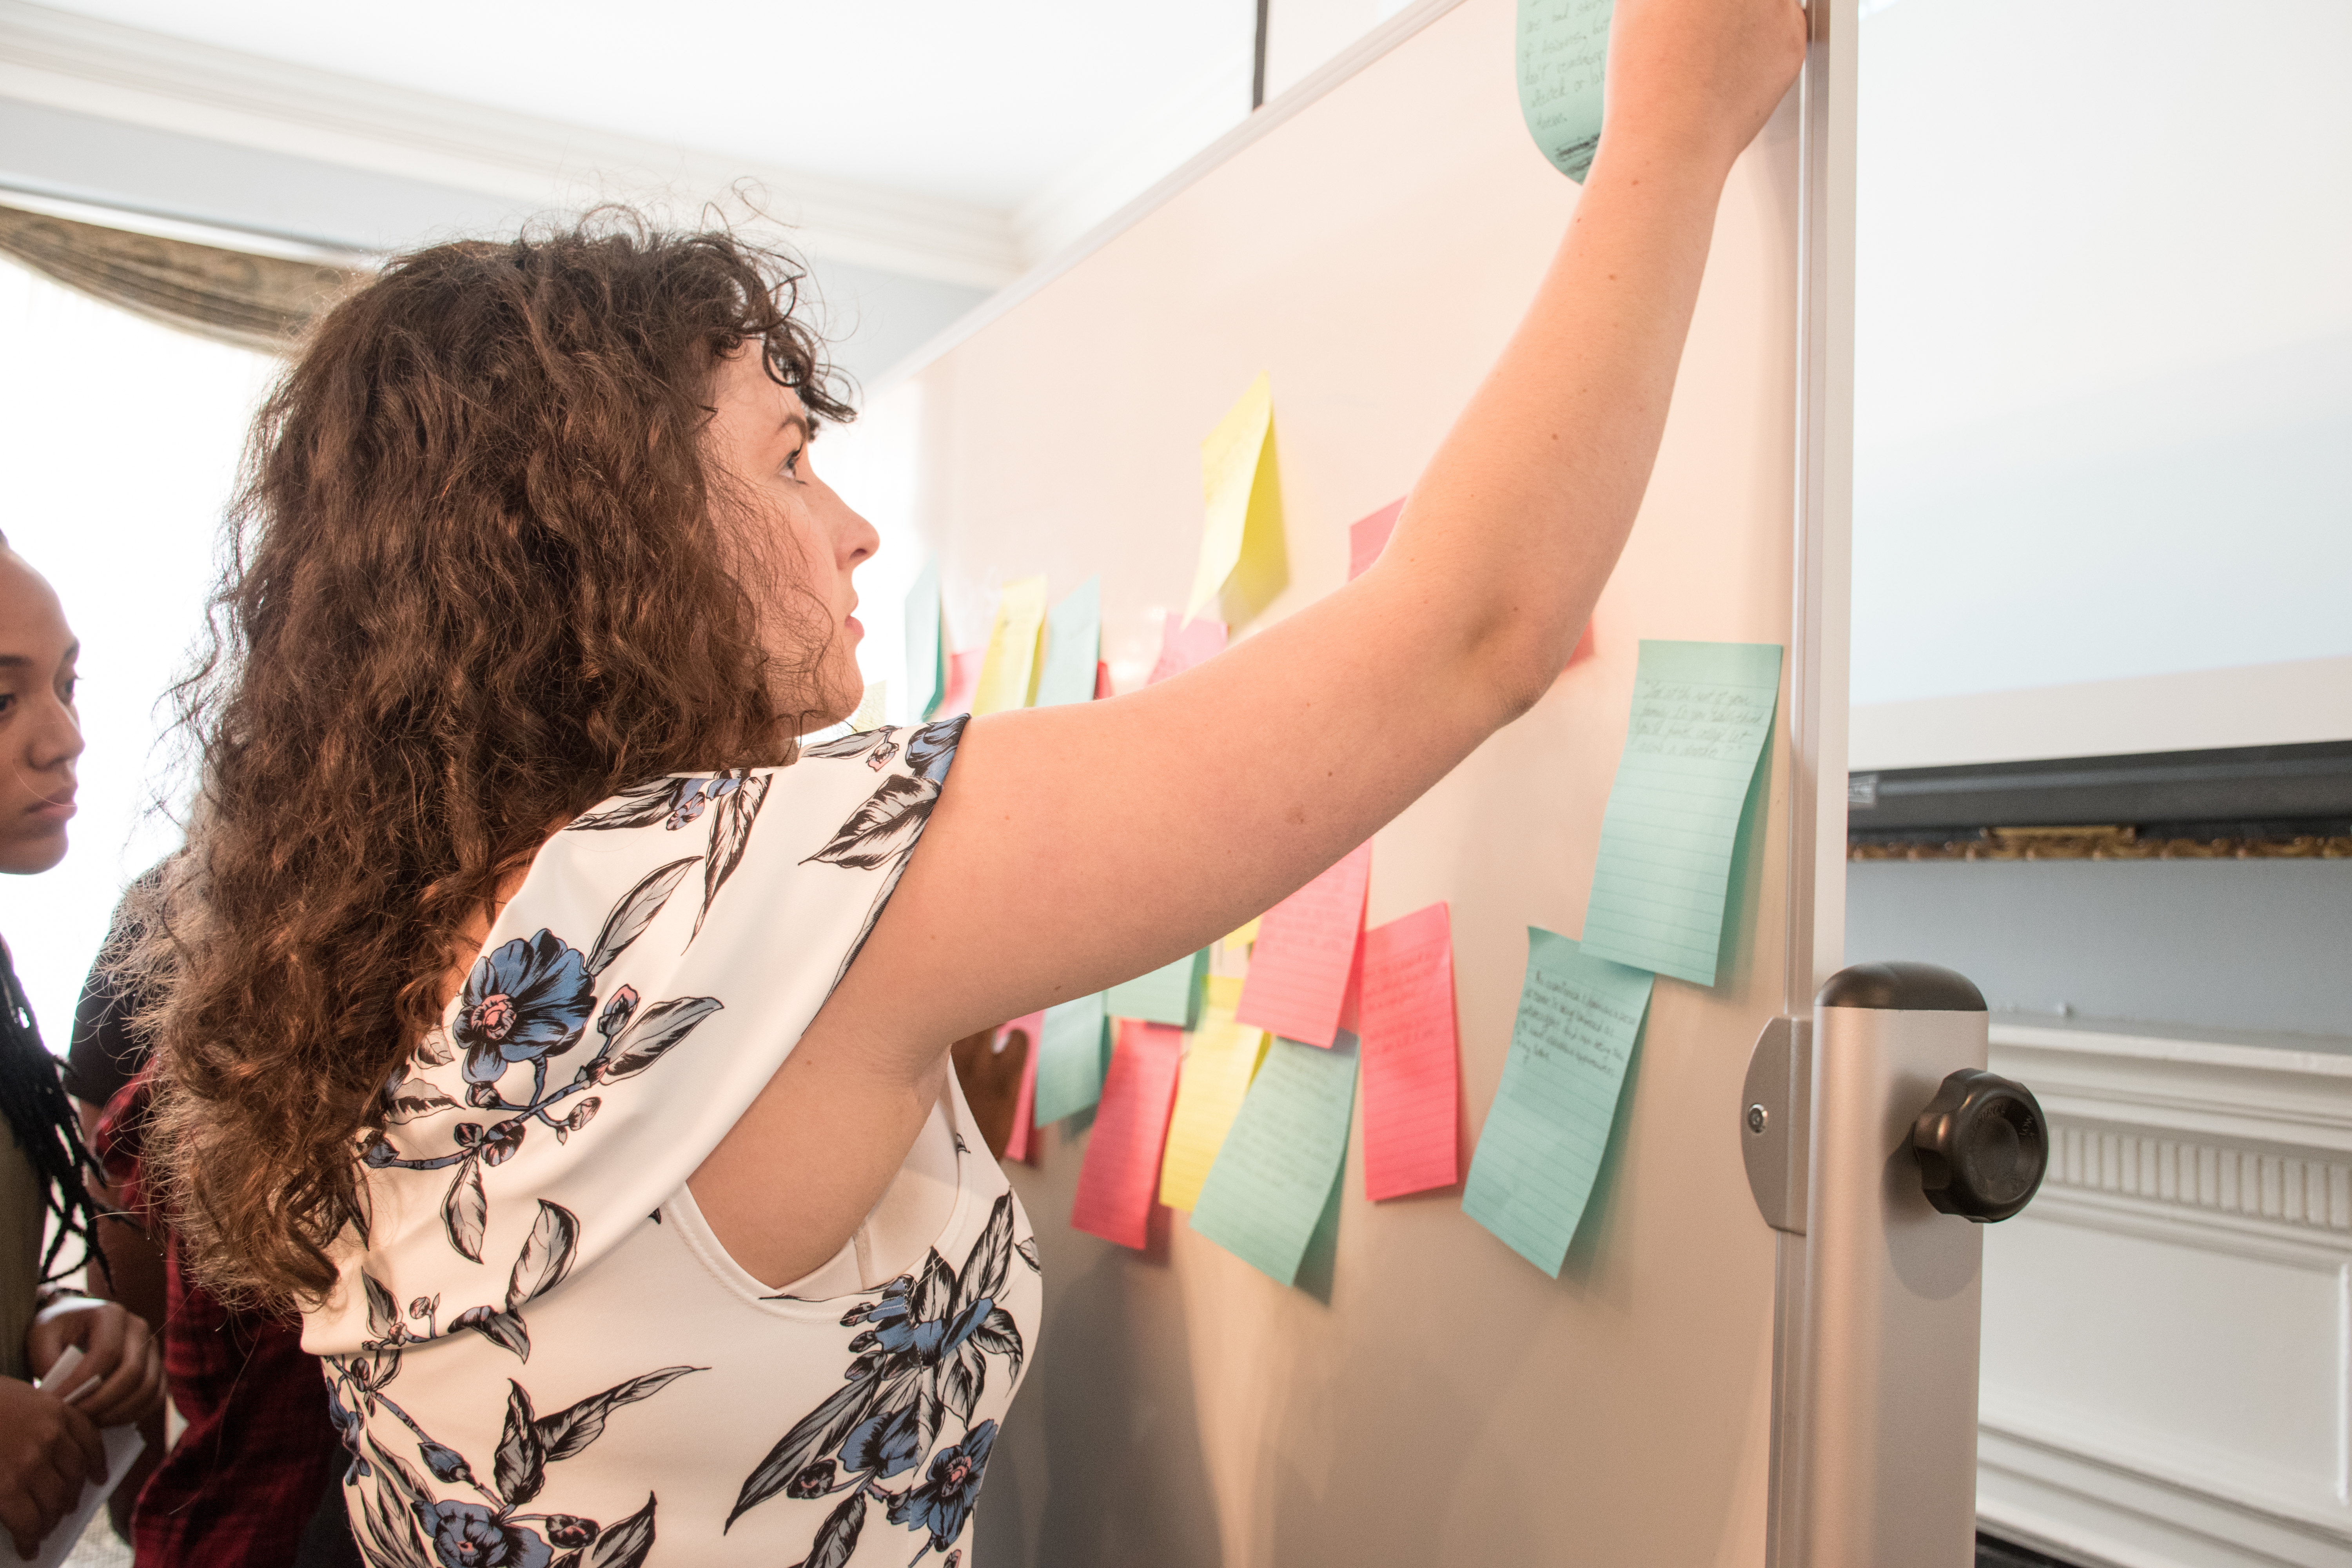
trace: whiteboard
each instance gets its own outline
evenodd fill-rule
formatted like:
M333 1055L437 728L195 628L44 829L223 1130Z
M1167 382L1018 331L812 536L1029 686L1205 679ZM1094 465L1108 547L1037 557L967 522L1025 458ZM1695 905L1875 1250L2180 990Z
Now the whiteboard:
M1453 909L1466 1155L1500 1078L1532 924L1577 935L1643 637L1790 644L1759 844L1733 895L1743 913L1713 991L1660 980L1603 1178L1560 1280L1539 1274L1461 1213L1459 1189L1373 1205L1362 1198L1360 1100L1334 1248L1286 1289L1160 1214L1150 1251L1133 1254L1068 1228L1085 1132L1045 1129L1040 1168L1011 1168L1042 1244L1048 1300L1039 1354L997 1447L978 1521L978 1562L997 1564L1762 1563L1773 1408L1775 1244L1747 1191L1733 1125L1749 1047L1763 1020L1809 997L1821 956L1836 956L1842 869L1842 818L1811 781L1843 772L1842 600L1822 592L1840 559L1833 505L1800 505L1800 119L1794 95L1732 176L1655 478L1630 547L1594 617L1594 653L1376 838L1369 919L1375 924L1442 899ZM940 562L954 647L979 647L998 584L1044 572L1059 594L1102 575L1105 652L1122 690L1138 684L1192 578L1202 519L1197 444L1260 371L1271 374L1291 583L1255 624L1275 621L1344 580L1348 524L1403 494L1503 342L1558 241L1578 194L1540 156L1517 118L1511 0L1466 0L1404 14L1368 49L1280 100L1111 233L940 347L888 396L914 468L908 515Z

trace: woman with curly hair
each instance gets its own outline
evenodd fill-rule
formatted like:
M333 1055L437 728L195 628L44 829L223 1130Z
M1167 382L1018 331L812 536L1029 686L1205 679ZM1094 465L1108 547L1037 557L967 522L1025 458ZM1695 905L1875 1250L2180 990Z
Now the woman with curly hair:
M1038 1324L1034 1239L948 1074L949 1041L1164 964L1280 900L1391 817L1549 687L1617 557L1647 481L1725 175L1796 72L1804 26L1792 0L1623 0L1613 47L1609 132L1554 268L1510 345L1415 489L1378 566L1197 670L1126 698L797 743L857 703L854 574L878 539L811 465L816 428L843 417L780 265L728 237L593 230L404 257L330 313L263 412L218 615L218 655L184 694L204 767L190 842L149 920L159 1076L150 1133L192 1261L217 1289L300 1305L350 1455L343 1490L362 1550L376 1564L903 1563L962 1558L973 1500Z

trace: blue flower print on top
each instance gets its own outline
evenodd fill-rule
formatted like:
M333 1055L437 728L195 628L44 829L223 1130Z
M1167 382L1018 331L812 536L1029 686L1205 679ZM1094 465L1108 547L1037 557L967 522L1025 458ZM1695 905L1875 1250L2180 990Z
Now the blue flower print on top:
M436 1556L446 1568L547 1568L553 1555L549 1543L530 1527L499 1520L487 1506L446 1500L432 1504L421 1500L411 1506L431 1541Z
M892 1503L887 1515L890 1522L929 1531L931 1550L945 1553L961 1534L981 1492L984 1469L998 1428L994 1419L985 1419L971 1429L961 1443L940 1450L931 1460L928 1479Z
M893 1478L913 1468L921 1457L926 1438L916 1405L910 1402L864 1420L850 1431L841 1448L841 1463L852 1471L869 1471L881 1479Z
M513 939L478 961L466 982L452 1034L465 1051L463 1076L469 1084L493 1084L514 1064L562 1055L579 1040L594 1004L594 984L582 953L544 928L530 939Z
M739 775L689 778L674 782L669 798L671 807L662 821L667 830L677 830L698 819L709 805L736 793L744 782Z
M878 1300L852 1309L843 1321L845 1327L863 1321L868 1328L852 1340L849 1349L856 1353L877 1352L885 1357L911 1356L916 1365L931 1366L955 1352L986 1321L995 1304L992 1297L981 1297L950 1318L945 1310L928 1318L919 1316L909 1298L917 1282L911 1274L891 1282ZM855 1363L848 1376L860 1375L865 1369Z

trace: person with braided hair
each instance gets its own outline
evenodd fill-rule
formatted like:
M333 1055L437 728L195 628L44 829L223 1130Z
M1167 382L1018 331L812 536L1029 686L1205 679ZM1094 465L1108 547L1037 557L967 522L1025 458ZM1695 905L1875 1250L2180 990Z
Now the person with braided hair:
M160 1408L163 1396L162 1357L147 1324L119 1304L49 1289L99 1253L94 1241L99 1215L91 1186L104 1184L82 1143L78 1120L14 970L5 942L0 942L0 1109L10 1140L0 1147L0 1525L26 1559L79 1499L85 1479L104 1470L100 1427L140 1420ZM55 593L0 537L0 873L26 875L49 870L63 858L83 743L73 700L78 647ZM77 1387L60 1395L35 1385L70 1345L83 1352Z

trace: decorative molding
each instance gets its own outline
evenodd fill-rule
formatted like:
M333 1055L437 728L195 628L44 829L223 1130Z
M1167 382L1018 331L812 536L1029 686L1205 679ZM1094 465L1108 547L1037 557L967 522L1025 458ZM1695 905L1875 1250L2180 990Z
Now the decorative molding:
M702 151L626 137L264 58L12 0L0 0L0 95L194 137L513 199L530 209L622 197L655 209L690 210L709 202L756 217L734 193L751 192L760 212L791 225L793 244L813 256L966 286L995 288L1017 277L1025 259L1006 215L979 206L906 195Z
M2340 1568L2352 1563L2352 1500L2345 1487L2352 1454L2352 1041L2118 1025L2100 1026L2006 1016L1991 1026L1993 1068L2032 1086L2050 1120L2053 1159L2041 1195L2015 1225L2122 1237L2137 1248L2099 1257L2147 1259L2152 1274L2086 1272L2053 1283L2069 1310L2026 1332L2053 1336L2022 1351L2039 1373L2006 1378L1997 1341L1989 1342L1979 1425L1979 1515L1990 1528L2072 1560L2123 1568ZM2231 1451L2210 1436L2210 1422L2187 1392L2161 1394L2158 1419L2107 1415L2097 1378L2119 1375L2111 1359L2071 1390L2069 1367L2100 1363L2110 1352L2089 1352L2102 1321L2161 1326L2163 1279L2247 1270L2243 1325L2206 1344L2191 1331L2145 1369L2147 1388L2164 1391L2168 1366L2202 1356L2309 1370L2305 1392L2335 1411L2333 1447L2299 1470ZM2332 1308L2266 1308L2262 1283L2282 1267L2310 1278ZM2217 1424L2241 1428L2250 1412L2235 1405Z

